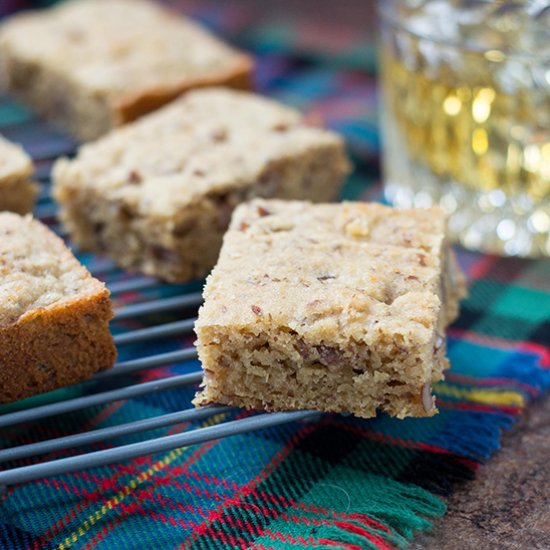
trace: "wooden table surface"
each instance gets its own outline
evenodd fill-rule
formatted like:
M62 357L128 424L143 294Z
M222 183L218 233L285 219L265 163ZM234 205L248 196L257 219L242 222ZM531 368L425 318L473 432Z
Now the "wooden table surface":
M550 550L550 395L545 399L531 405L524 416L514 428L504 433L501 450L493 455L485 466L481 468L476 479L463 484L449 500L448 513L437 522L432 532L416 537L411 547L417 550Z

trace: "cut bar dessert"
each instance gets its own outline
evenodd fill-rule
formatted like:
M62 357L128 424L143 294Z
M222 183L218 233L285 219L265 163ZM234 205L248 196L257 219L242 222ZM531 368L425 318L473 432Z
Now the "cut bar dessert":
M171 281L182 281L206 275L215 263L233 208L239 203L256 196L327 201L335 198L349 168L342 138L332 132L307 126L298 112L271 100L249 93L219 88L191 91L169 105L111 133L94 143L83 146L74 160L61 159L54 167L54 195L61 205L61 218L75 243L83 249L107 253L122 267L147 273Z
M152 1L138 0L75 0L47 10L26 12L10 17L0 28L0 66L4 88L30 104L42 115L83 139L94 139L114 126L132 120L159 107L188 89L208 85L223 85L240 88L249 88L253 63L251 57L228 46L194 23Z
M95 279L76 259L62 241L47 228L30 216L22 217L14 213L4 212L0 214L0 403L10 402L85 380L96 372L113 366L116 354L115 347L109 329L109 321L113 315L108 291L103 283Z
M7 210L23 214L31 211L33 207L38 188L37 184L30 179L34 171L32 161L22 148L0 136L0 211Z
M237 207L225 238L218 263L208 278L196 327L198 353L204 369L203 387L194 404L220 403L257 409L276 410L316 409L321 411L348 412L366 418L374 416L379 409L399 418L429 416L437 412L430 386L441 378L449 363L445 356L445 327L455 318L465 286L446 239L446 219L441 209L417 210L395 210L378 204L352 203L314 205L306 202L294 202L255 200Z

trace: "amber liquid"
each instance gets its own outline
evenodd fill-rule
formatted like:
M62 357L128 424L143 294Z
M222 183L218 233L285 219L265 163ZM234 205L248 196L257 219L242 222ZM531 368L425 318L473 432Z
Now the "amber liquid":
M389 80L385 85L386 99L405 138L409 152L414 159L424 162L440 177L451 177L474 189L485 190L501 188L508 194L524 191L535 200L548 196L550 192L550 128L542 128L539 123L545 107L550 115L550 96L545 106L542 101L538 106L528 91L512 96L500 91L489 82L478 85L470 85L457 81L449 83L429 79L421 73L408 70L405 65L388 52L384 52L385 73ZM480 57L480 66L487 61Z
M485 225L477 223L478 236L470 240L474 248L524 255L550 254L550 241L547 236L550 229L550 70L547 83L529 82L529 66L523 79L513 72L511 82L507 82L503 64L509 62L501 52L464 52L460 64L442 62L430 68L413 36L408 43L407 60L402 59L391 40L383 40L381 55L384 113L386 179L397 181L409 194L396 195L408 197L401 206L411 206L418 194L429 195L429 202L442 204L452 214L463 215L463 222L454 224L458 238L463 237L467 227L485 216ZM518 245L502 247L518 233L524 241ZM500 235L494 234L501 220L508 222L500 226ZM501 210L502 220L497 219Z

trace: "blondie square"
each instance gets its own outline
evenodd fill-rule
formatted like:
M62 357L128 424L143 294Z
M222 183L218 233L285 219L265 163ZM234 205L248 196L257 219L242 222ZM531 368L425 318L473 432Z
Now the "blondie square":
M207 281L196 327L198 353L204 369L203 387L194 404L220 403L266 410L316 409L321 411L348 412L367 419L381 410L399 418L429 416L437 412L430 386L441 378L449 363L445 356L445 327L457 316L457 303L465 291L463 278L458 271L446 239L446 219L441 210L395 210L378 204L352 203L314 205L307 202L253 200L236 208L217 263Z
M37 184L32 181L33 167L32 161L21 147L0 136L0 211L8 210L22 214L26 213L32 210L37 192L38 188Z
M95 279L74 257L64 243L47 228L29 215L25 217L4 211L0 216L0 403L7 403L84 380L98 371L111 367L115 361L116 351L109 329L109 321L113 316L109 294L103 283Z
M153 1L139 0L74 0L46 10L26 12L13 16L0 26L0 66L3 88L30 104L43 116L84 140L94 139L113 127L132 120L163 105L188 89L209 85L223 85L240 88L249 88L253 63L251 57L228 46L191 21Z
M61 206L61 218L73 240L80 248L108 254L122 267L147 273L169 281L182 281L206 275L214 265L233 209L239 203L256 196L327 201L334 199L349 169L343 140L332 132L306 125L298 112L271 100L249 93L220 88L211 88L189 92L171 104L82 147L74 160L62 159L53 167L54 195Z

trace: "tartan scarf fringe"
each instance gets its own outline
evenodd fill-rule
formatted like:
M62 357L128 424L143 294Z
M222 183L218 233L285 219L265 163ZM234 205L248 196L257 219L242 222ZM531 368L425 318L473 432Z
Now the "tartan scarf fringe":
M367 489L361 502L353 502L354 513L336 520L326 521L315 527L316 548L328 549L341 548L348 550L390 550L396 547L404 547L408 545L415 531L429 529L433 520L444 515L446 506L442 499L415 485L392 480L382 476L370 475Z
M508 413L468 411L463 410L453 416L452 421L431 440L432 444L445 449L458 459L463 458L472 460L478 463L482 462L494 452L500 448L500 440L502 431L511 427L515 422L517 415L512 415Z

